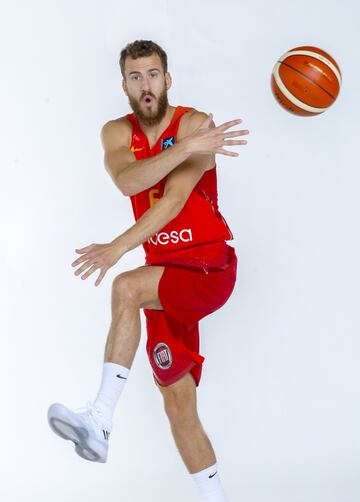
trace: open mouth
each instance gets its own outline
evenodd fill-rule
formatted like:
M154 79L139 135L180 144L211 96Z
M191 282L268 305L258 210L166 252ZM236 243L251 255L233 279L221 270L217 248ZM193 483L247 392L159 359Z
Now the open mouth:
M149 105L153 103L153 98L151 96L147 96L142 100L146 103L145 104Z

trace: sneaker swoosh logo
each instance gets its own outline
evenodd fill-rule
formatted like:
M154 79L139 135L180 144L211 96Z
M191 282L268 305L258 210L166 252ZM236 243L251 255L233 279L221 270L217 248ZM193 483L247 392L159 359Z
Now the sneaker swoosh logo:
M210 475L209 474L209 478L213 478L217 473L217 470L214 474Z
M127 379L127 378L122 376L122 375L119 374L115 376L118 376L116 377L123 379Z

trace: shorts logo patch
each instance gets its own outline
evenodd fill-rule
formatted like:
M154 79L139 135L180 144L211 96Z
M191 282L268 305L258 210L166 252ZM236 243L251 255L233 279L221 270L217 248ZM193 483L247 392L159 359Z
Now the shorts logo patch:
M169 368L172 364L172 355L169 347L164 343L158 343L154 349L153 354L154 360L156 364L159 368L164 370Z

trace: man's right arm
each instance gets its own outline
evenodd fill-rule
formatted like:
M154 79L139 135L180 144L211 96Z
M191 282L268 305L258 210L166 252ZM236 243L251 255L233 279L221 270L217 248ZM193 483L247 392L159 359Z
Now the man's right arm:
M129 145L131 134L129 127L121 121L110 121L105 124L101 131L101 139L104 150L104 162L107 170L116 185L124 195L129 196L138 193L147 188L152 186L162 179L170 172L190 156L185 150L184 144L180 142L156 155L146 159L137 160L133 152L130 150Z

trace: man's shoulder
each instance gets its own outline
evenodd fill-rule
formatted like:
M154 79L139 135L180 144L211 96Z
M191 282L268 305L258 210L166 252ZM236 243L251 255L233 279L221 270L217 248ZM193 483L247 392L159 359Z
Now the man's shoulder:
M103 142L112 142L113 139L117 138L121 139L124 144L128 144L131 140L132 128L130 123L124 115L123 117L112 119L107 122L102 126L101 133L101 138Z
M198 110L194 108L192 108L184 114L180 122L179 129L179 139L186 136L190 134L200 127L203 122L205 121L208 116L208 114L204 112Z
M192 108L187 112L185 113L183 117L186 122L190 125L201 125L201 123L205 121L205 120L208 116L208 114L202 111L200 111L194 108Z
M131 124L127 118L126 119L126 115L115 119L111 119L104 124L102 128L102 130L110 131L117 130L115 131L123 130L121 131L131 130Z

